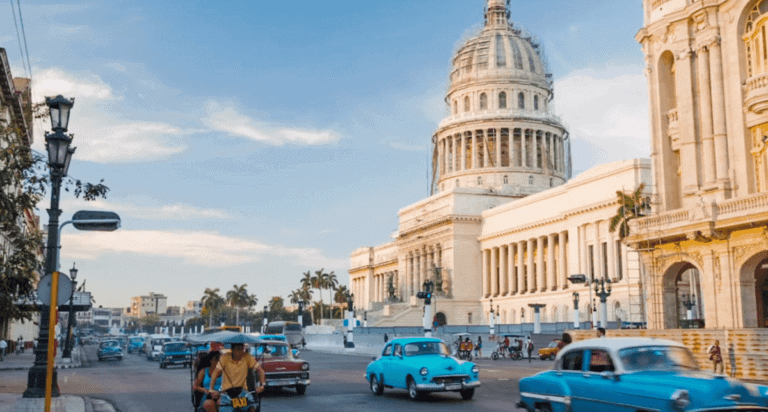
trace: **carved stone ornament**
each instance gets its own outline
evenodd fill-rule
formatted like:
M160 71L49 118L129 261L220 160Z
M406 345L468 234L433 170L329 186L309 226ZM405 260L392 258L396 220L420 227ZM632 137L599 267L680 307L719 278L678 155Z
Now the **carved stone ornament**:
M734 256L734 260L733 262L735 266L734 269L739 268L743 263L744 258L752 255L760 251L764 250L765 245L760 243L750 243L750 244L735 246L731 249Z
M717 282L718 291L719 290L721 289L722 279L721 272L720 259L719 255L714 258L713 269L715 281Z
M710 26L707 19L707 14L705 11L701 11L696 13L692 16L692 25L696 33Z

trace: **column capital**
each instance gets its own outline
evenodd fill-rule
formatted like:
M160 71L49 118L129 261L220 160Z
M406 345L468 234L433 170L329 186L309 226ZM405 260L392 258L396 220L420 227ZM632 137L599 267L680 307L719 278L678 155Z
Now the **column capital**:
M676 54L675 55L675 59L678 60L683 60L688 59L692 56L692 51L689 47L674 53Z

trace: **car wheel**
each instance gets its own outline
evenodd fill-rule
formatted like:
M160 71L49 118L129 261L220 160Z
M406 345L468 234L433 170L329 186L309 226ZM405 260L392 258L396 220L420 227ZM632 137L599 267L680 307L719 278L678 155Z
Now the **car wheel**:
M497 352L493 352L491 356L492 360L494 360L494 361L499 359L499 356Z
M98 357L98 361L103 361L103 358L102 357Z
M415 401L420 399L421 398L421 394L418 390L416 386L415 380L413 378L409 378L408 381L408 394L411 400Z
M297 385L296 387L296 391L298 395L304 395L306 391L307 387L306 385Z
M370 378L370 387L371 391L374 395L378 396L382 395L384 389L382 384L379 380L376 375L372 375Z
M551 412L553 411L552 406L548 403L545 403L541 404L537 404L536 407L535 412Z
M556 357L557 356L553 353L554 354L550 354L549 359L549 360L554 361Z
M161 362L159 365L159 366L161 369L165 368L165 364Z
M470 389L465 389L460 391L461 396L463 400L471 400L474 395L475 389L473 388L468 388Z

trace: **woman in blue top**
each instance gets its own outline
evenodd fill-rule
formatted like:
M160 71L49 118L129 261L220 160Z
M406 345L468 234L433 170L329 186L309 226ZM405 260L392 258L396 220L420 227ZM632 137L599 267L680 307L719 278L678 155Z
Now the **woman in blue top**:
M207 412L216 412L217 410L216 400L211 398L209 391L211 375L215 369L220 358L220 352L216 351L211 351L202 361L195 382L195 390L201 392L206 393L201 408ZM216 391L220 391L222 377L220 375L216 381L214 387Z

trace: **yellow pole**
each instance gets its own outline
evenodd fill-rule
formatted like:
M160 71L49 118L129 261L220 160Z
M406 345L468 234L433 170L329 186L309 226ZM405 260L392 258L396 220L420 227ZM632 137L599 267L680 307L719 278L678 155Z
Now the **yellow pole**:
M55 319L56 309L58 306L58 290L59 272L55 271L52 274L52 282L50 296L49 316L48 347L47 369L46 378L45 407L44 412L50 412L51 407L52 389L52 379L54 362L55 336L55 325L58 319Z

